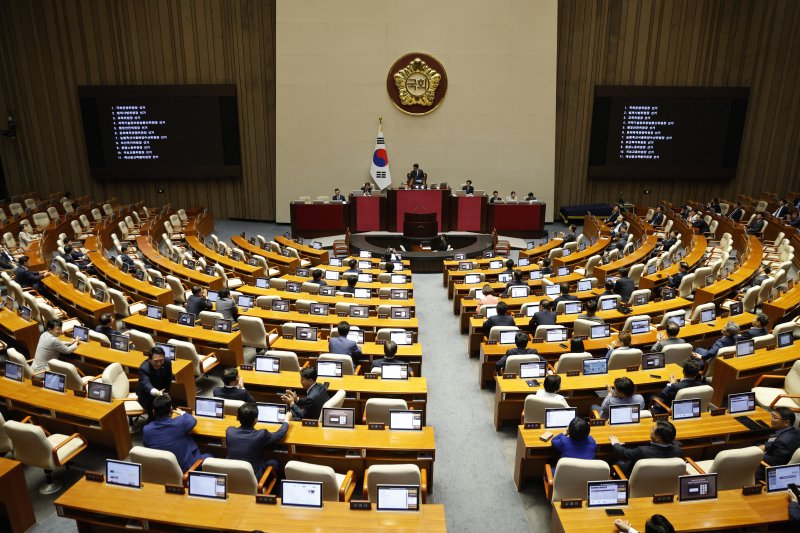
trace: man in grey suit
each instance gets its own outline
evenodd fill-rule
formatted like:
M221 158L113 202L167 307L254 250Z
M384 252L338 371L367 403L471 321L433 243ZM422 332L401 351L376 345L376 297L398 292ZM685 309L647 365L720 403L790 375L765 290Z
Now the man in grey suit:
M218 299L216 303L216 312L222 314L224 319L235 320L238 318L238 308L236 304L230 296L230 289L224 288L218 292Z
M666 327L667 338L661 338L664 334L658 333L659 337L656 343L652 346L651 351L654 352L661 352L665 346L676 344L685 343L686 341L678 337L681 328L676 324L671 322Z
M350 330L350 324L346 321L342 321L337 325L338 337L333 336L329 337L329 352L335 354L350 355L354 362L362 357L362 351L357 343L347 338L347 336Z
M284 395L281 396L281 400L287 404L291 410L292 416L299 419L319 419L322 407L329 398L327 387L321 384L317 383L317 373L315 368L308 367L302 369L300 373L300 381L301 385L306 391L306 398L299 398L296 392L287 389Z

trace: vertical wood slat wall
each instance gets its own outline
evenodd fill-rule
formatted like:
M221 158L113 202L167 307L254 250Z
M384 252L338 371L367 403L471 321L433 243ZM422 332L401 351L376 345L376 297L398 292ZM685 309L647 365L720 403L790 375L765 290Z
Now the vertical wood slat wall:
M212 209L217 217L274 220L275 174L275 0L3 0L0 6L0 116L5 127L5 110L12 111L19 128L17 140L0 139L0 151L9 190L13 193L37 190L43 195L66 190L100 199L115 197L126 203L141 199L148 205L206 206ZM77 85L233 84L237 86L243 177L238 179L97 181L90 178L83 140ZM163 195L156 192L160 186L167 190Z
M733 198L739 193L757 195L764 191L783 192L800 189L800 21L800 1L787 0L559 0L556 150L556 206L616 201L620 188L626 200L651 205L663 198L679 201L687 199L708 199L714 196ZM594 85L746 86L751 88L747 119L737 177L729 181L703 180L677 180L587 179L587 171Z

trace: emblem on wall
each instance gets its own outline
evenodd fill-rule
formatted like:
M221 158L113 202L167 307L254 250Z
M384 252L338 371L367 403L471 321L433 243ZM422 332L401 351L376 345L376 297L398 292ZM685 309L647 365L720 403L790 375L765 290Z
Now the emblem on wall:
M447 77L444 68L440 62L428 54L420 53L413 53L405 55L396 61L390 69L387 78L387 90L392 101L397 108L406 113L414 115L425 115L435 110L445 98L447 87Z

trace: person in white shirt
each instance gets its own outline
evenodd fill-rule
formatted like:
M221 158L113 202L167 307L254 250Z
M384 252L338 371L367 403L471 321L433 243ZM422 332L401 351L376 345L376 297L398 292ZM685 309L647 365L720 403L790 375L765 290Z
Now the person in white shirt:
M655 514L650 517L645 524L645 533L675 533L674 527L667 518L659 514ZM629 521L620 519L616 519L613 524L619 532L628 533L639 533L639 531L632 527Z
M67 354L72 353L77 347L79 342L76 338L72 343L67 343L59 339L62 333L62 322L57 319L49 319L46 324L46 331L41 335L36 349L32 370L35 374L40 371L49 369L49 361L58 358L60 354Z
M511 191L510 195L506 198L506 201L509 202L515 202L518 200L516 195L515 191Z
M545 377L542 389L537 390L535 395L539 397L556 399L557 398L564 399L563 395L558 394L561 383L561 377L556 374L552 374Z

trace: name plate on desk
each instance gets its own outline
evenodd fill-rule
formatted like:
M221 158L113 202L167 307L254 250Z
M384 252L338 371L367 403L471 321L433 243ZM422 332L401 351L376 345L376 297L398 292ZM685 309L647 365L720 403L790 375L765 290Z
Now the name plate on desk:
M388 319L388 315L383 314L379 314L381 315L378 315L378 319Z
M572 370L574 371L569 371L565 374L569 377L578 376L580 375L580 371L576 370Z
M277 495L260 494L256 494L256 503L258 504L277 505Z
M502 375L502 379L514 379L516 378L516 374L512 373L503 373Z
M639 365L632 365L627 367L626 366L626 371L629 372L634 372L639 370Z
M718 416L725 415L726 413L726 408L723 407L719 408L711 409L710 412L711 416Z
M529 422L524 424L524 429L540 429L541 427L541 423L539 422Z
M379 299L384 300L388 300L390 298L389 295L388 295L382 294L384 295L379 295Z
M302 419L302 426L305 427L318 427L320 422L316 419Z
M306 315L310 313L306 310L298 310L299 314L304 315Z
M592 426L604 426L606 421L604 420L606 419L590 419L589 421L589 425Z
M75 397L86 398L87 396L87 392L84 390L74 390L73 392Z
M661 421L668 421L669 418L669 414L665 413L663 414L653 414L652 418L654 422Z
M545 339L540 339L542 338L536 339L536 338L532 340L532 343L535 344L544 343L545 341Z
M288 334L287 335L283 335L283 338L287 340L292 340L294 339L294 335Z
M368 426L368 430L381 430L381 431L385 430L385 423L369 423Z
M562 499L561 502L560 507L565 509L572 508L581 508L583 504L583 500L579 498L573 499Z
M385 345L386 343L386 341L384 340L376 340L375 343L377 345Z
M481 314L477 314L473 316L473 318L478 319L483 319L484 317L485 316Z
M366 500L350 500L350 510L371 510L371 505L370 501Z
M653 503L656 504L666 503L670 503L674 502L675 495L672 493L666 493L662 494L653 494Z
M97 482L101 482L101 483L105 481L104 473L87 471L85 473L85 479L89 481Z
M178 494L182 495L185 494L185 488L183 485L165 484L165 493L170 494Z
M497 341L495 340L487 340L486 343L486 345L496 345L497 343Z
M742 495L752 495L761 494L763 490L764 486L762 485L752 485L748 486L742 486Z
M240 369L243 370L252 371L254 368L252 364L242 364L241 366L240 364Z
M734 353L724 353L723 355L723 359L729 359L734 357Z
M347 313L337 313L337 317L346 317L348 316Z
M366 373L362 376L364 376L364 379L370 380L368 379L376 380L378 379L379 375L376 373Z

